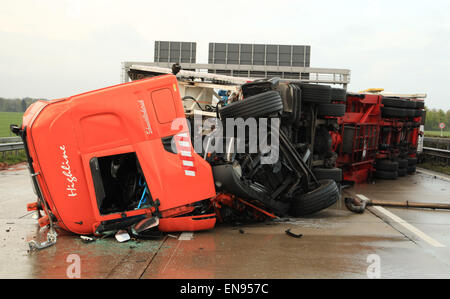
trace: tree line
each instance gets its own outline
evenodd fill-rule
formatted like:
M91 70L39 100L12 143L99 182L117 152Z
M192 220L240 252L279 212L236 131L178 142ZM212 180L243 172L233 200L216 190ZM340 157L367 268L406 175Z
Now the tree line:
M439 109L430 109L426 108L427 113L426 111L425 131L440 131L439 125L441 122L445 123L447 127L450 126L450 110L446 111ZM39 99L26 97L21 99L8 99L0 97L0 112L25 112L28 107L34 102Z
M426 112L425 129L427 131L440 131L439 124L441 123L445 123L446 127L445 131L446 129L447 131L450 124L450 110L445 111L441 109L430 109L426 108Z
M0 112L25 112L28 107L34 102L38 100L38 99L26 97L27 98L9 99L0 97Z

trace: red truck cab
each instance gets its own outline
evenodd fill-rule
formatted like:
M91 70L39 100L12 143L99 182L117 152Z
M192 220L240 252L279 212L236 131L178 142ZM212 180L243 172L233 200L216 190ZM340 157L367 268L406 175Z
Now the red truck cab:
M46 204L52 217L63 229L79 234L100 233L122 227L152 215L159 215L159 230L164 231L191 231L214 228L216 215L207 207L215 193L214 183L210 165L194 152L175 75L166 75L109 87L62 99L50 101L39 101L30 106L24 115L22 126L15 130L24 141L34 186L42 204Z

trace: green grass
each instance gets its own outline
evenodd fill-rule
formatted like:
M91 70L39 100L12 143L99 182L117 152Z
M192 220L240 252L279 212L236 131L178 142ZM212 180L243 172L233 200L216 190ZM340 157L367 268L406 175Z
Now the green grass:
M19 150L17 156L15 151L11 151L3 153L0 153L0 167L1 169L1 165L6 163L7 165L11 165L19 163L24 162L27 160L26 155L24 150Z
M418 164L418 166L426 169L445 174L450 175L450 166L431 162L426 162Z
M15 136L10 131L10 124L14 124L21 125L22 123L22 119L23 113L19 112L0 112L0 137L10 137Z
M439 131L426 131L424 132L426 137L439 137L441 136L441 132ZM443 137L448 138L450 138L450 131L445 131L444 129L443 133Z

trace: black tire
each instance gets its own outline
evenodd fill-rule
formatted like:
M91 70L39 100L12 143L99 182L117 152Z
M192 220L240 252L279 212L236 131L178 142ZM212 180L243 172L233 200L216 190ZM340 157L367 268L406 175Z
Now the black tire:
M424 109L425 105L424 106L424 101L415 101L415 108L418 109Z
M398 172L396 171L391 171L377 170L375 173L375 177L379 179L386 179L393 180L398 178Z
M342 169L338 168L315 168L314 167L313 172L318 180L331 179L338 183L342 182Z
M415 114L414 117L422 117L423 115L423 110L414 110Z
M300 86L302 94L302 101L306 102L315 103L330 103L331 101L331 86L312 84L300 84Z
M416 104L415 102L408 99L409 100L405 100L406 104L405 103L406 108L410 109L414 109L416 108Z
M408 174L412 174L416 172L416 165L412 165L414 166L408 166L407 171Z
M321 186L318 188L305 194L298 193L293 199L291 203L290 214L295 217L313 214L329 207L335 203L340 197L339 189L335 181L331 180L320 180Z
M415 157L409 157L407 158L408 162L408 166L416 166L417 162L418 159Z
M395 160L399 165L399 169L406 168L408 167L408 160L406 159L397 159Z
M272 209L277 215L285 215L288 211L290 207L290 203L271 199L268 190L265 189L264 186L243 180L237 172L233 169L233 165L229 164L225 164L212 167L213 175L217 191L224 191L245 199L257 200L258 201L268 208Z
M399 167L399 163L397 162L386 159L377 159L375 165L376 170L387 171L393 172L398 171Z
M382 102L382 104L386 107L402 108L406 108L407 106L407 101L403 100L403 99L388 97L383 97Z
M396 117L400 118L407 117L407 111L406 109L398 108L385 107L381 107L381 111L382 117Z
M398 173L398 177L403 177L407 175L407 168L399 168Z
M219 109L219 113L222 119L229 118L243 118L256 117L254 118L262 117L279 112L283 110L283 105L281 97L278 91L269 91L249 97L241 101L232 103Z
M318 105L318 116L321 117L327 117L325 116L334 117L341 117L345 115L346 108L346 104L336 104L332 103L330 104L322 104Z
M331 100L334 101L346 102L346 97L347 97L345 89L335 88L331 88Z
M411 117L411 118L415 117L416 113L416 110L412 109L407 109L406 112L407 117Z

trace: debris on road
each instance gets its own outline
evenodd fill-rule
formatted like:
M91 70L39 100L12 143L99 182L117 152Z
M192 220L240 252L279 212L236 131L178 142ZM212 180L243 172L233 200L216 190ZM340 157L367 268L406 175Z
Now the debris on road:
M290 228L286 230L285 233L289 236L295 238L300 238L304 235L302 234L297 234L292 232Z
M178 240L183 241L188 241L193 239L194 237L194 236L193 232L183 232L183 234L182 232L178 238Z
M360 214L364 213L367 203L367 201L358 199L356 198L345 198L344 203L345 201L345 206L351 211L355 213Z
M95 241L96 239L92 237L86 236L81 235L80 238L81 238L83 243L90 243Z
M123 230L119 230L115 235L116 240L121 243L124 242L128 241L130 240L130 236L127 231Z

